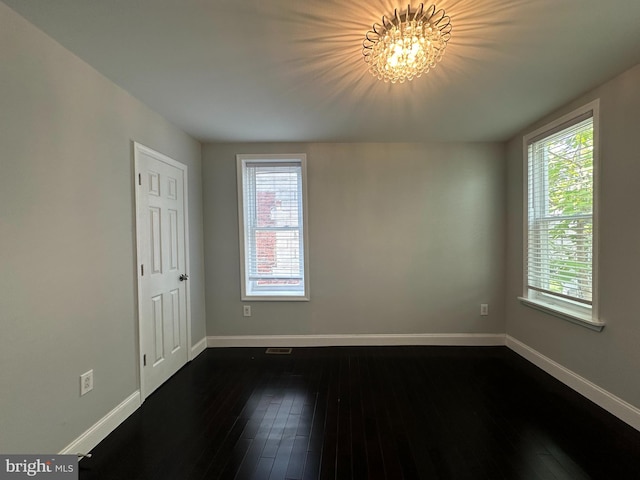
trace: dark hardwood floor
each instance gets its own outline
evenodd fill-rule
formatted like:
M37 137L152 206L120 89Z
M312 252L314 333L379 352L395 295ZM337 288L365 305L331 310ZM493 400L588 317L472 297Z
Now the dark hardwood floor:
M93 457L80 462L80 479L150 479L388 479L640 479L640 434L504 347L371 347L363 348L294 348L292 355L266 355L263 349L208 349L147 399L141 408L92 451Z

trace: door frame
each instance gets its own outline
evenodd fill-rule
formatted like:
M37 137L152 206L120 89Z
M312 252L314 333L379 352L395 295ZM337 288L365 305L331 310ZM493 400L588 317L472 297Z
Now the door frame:
M189 276L190 268L188 214L188 167L172 158L133 140L132 144L133 154L133 184L135 195L134 213L136 253L135 257L136 287L135 297L137 322L138 344L137 352L138 356L138 376L140 393L142 403L149 394L146 389L143 371L143 329L141 323L142 319L140 297L142 279L141 272L142 247L141 243L139 210L140 200L140 155L144 154L179 169L183 171L183 202L185 273ZM191 332L191 309L190 282L186 280L185 285L186 311L187 363L193 359Z

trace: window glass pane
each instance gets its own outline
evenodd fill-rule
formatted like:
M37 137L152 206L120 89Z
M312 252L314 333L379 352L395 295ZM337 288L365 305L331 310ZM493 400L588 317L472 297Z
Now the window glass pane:
M305 287L305 269L303 201L303 160L289 159L261 160L243 160L241 156L237 156L241 166L243 207L242 216L244 239L244 291L246 296L306 296Z
M527 267L529 287L538 291L588 304L592 302L593 224L593 118L588 118L534 142L529 146L528 255Z
M290 231L256 230L255 243L254 247L256 252L257 273L256 277L276 277L281 279L290 277L299 278L301 275L300 252L300 236L298 231Z

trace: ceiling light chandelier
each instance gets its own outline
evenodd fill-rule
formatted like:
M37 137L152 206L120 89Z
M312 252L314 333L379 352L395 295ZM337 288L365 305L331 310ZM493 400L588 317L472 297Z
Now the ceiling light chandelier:
M434 4L425 10L422 2L413 13L408 5L406 12L400 12L396 9L392 18L382 17L382 24L375 23L372 30L367 33L363 42L363 54L365 62L369 65L369 71L379 79L392 83L409 81L433 69L441 59L451 35L452 26L449 18L442 9L437 10Z

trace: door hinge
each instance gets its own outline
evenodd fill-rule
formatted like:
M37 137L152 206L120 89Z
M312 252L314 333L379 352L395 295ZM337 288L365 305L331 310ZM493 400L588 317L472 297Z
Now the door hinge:
M141 276L144 276L144 266L145 265L141 264Z
M138 184L141 185L142 185L141 180L141 175L139 172L138 177Z
M143 357L143 366L146 366L146 354L144 354Z

